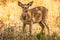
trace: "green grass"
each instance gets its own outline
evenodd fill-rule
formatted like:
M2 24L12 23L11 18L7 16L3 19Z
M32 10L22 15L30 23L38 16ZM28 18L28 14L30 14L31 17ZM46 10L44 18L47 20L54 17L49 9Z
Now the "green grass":
M43 33L36 34L38 35L36 37L40 40L60 40L60 36L57 36L59 35L55 32L51 35L46 35L45 33L41 34Z

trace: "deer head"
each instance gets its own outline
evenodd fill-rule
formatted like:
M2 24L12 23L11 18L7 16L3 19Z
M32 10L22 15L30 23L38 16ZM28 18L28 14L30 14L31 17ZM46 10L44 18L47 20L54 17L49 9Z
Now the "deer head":
M30 2L26 4L24 4L18 1L18 6L22 7L23 11L26 12L27 12L29 7L32 5L33 1Z

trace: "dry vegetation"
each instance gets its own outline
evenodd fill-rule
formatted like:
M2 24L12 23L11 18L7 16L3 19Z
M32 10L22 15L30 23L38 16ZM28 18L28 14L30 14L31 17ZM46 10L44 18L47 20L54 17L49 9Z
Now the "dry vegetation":
M33 36L31 37L24 34L24 35L22 34L22 23L20 19L20 15L21 15L22 11L21 7L18 6L17 2L19 1L23 3L27 3L29 2L32 1L32 0L0 0L0 40L24 40L25 39L25 40L29 40L32 39L32 40L37 40L37 38L40 40L60 40L60 1L59 0L33 0L34 2L33 5L30 7L30 9L36 7L36 6L41 6L42 5L42 6L45 6L48 9L48 14L47 13L46 22L48 25L49 26L49 30L50 30L50 35L45 34L47 33L47 31L45 27L45 33L41 33L40 30L41 29L38 24L33 24L33 28L32 28L32 34L35 35L35 36ZM28 27L25 27L28 28ZM28 33L28 30L27 30ZM36 38L36 37L38 37ZM37 35L37 36L36 35ZM36 36L36 37L35 36ZM4 38L4 39L3 39Z

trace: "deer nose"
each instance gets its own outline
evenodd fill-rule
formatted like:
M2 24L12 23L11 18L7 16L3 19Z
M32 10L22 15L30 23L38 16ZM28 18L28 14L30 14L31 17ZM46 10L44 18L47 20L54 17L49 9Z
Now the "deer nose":
M27 10L24 11L27 12Z

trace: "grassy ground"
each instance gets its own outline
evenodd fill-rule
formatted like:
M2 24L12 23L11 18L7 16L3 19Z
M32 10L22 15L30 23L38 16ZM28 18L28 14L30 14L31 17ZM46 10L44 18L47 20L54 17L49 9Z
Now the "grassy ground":
M32 6L30 8L33 8L37 6L41 6L41 5L47 8L48 9L48 13L46 18L46 22L49 25L49 28L52 34L52 35L47 35L47 34L45 34L46 32L45 33L40 32L40 33L37 30L39 29L37 27L38 25L35 26L33 25L35 29L34 30L33 32L34 32L34 34L38 32L38 34L37 35L30 36L22 33L22 29L21 29L21 23L20 24L17 24L17 26L15 26L14 22L17 22L18 21L18 22L20 21L20 16L22 12L22 8L18 6L17 2L18 3L18 0L0 0L0 40L60 40L60 36L59 35L60 34L60 1L59 0L33 0L34 2L33 3ZM25 0L19 0L21 2L24 4L26 3L26 4L29 3L31 0L27 0L25 1ZM9 23L8 23L9 21L11 22L11 25L9 25ZM56 31L56 32L53 32L53 31ZM2 19L2 22L1 22ZM59 27L57 28L57 27ZM6 24L7 23L7 24ZM13 25L14 24L14 25ZM12 26L11 26L12 25ZM58 32L58 33L57 33ZM59 34L58 33L59 33Z
M60 36L58 36L58 35L55 31L52 35L46 34L44 33L46 32L41 32L36 35L30 35L32 36L25 34L27 33L22 33L21 29L19 29L20 31L19 32L15 31L14 32L14 28L17 26L9 26L9 27L4 29L4 32L1 32L0 35L0 40L60 40ZM19 25L18 28L20 27ZM5 27L5 26L4 25L4 27Z

